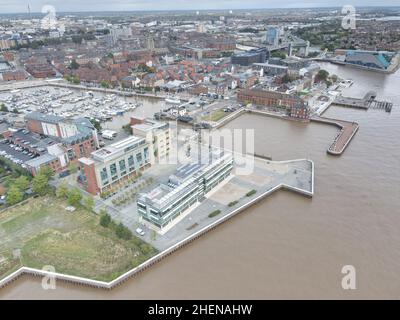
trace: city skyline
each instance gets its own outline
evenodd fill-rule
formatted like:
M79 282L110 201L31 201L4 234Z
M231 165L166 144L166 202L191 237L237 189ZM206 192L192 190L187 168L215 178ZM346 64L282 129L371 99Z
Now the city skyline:
M123 0L114 1L111 5L108 1L100 1L88 0L83 3L76 0L65 2L58 0L48 1L43 0L27 2L23 0L9 1L9 0L0 4L0 13L6 14L15 13L26 13L29 7L31 12L41 12L43 6L48 5L53 5L58 12L101 12L106 11L110 12L127 11L174 11L197 10L236 10L269 9L302 8L320 8L339 7L345 5L352 5L360 7L376 6L379 7L389 7L400 6L400 1L352 0L354 1L344 0L334 1L330 0L326 1L310 0L300 1L288 0L284 1L272 0L265 1L255 0L249 1L244 5L243 1L235 0L218 0L214 1L206 0L200 3L189 0L180 0L175 2L171 5L170 1L162 0L155 0L151 1L137 0L133 1Z

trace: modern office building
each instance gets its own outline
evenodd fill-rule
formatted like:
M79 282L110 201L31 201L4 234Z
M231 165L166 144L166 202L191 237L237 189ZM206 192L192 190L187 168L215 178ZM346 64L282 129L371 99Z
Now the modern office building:
M159 160L167 159L170 154L171 150L171 136L169 124L152 119L135 117L131 117L131 126L133 135L144 138L149 145L149 149L150 163L153 164L161 161Z
M288 67L286 66L274 64L264 63L256 63L254 64L253 65L253 69L258 70L263 70L265 75L271 76L284 75L288 73Z
M150 227L160 232L167 230L175 224L179 216L183 217L188 213L188 209L192 207L197 203L203 200L206 195L229 176L233 168L233 158L231 154L223 154L222 150L212 152L208 152L209 157L208 161L202 161L186 164L178 168L175 174L170 176L168 182L160 185L151 191L140 196L137 202L138 211L142 219L148 223Z
M281 30L279 27L275 26L269 26L267 29L266 37L266 41L268 45L273 46L277 46L279 43L279 39Z
M149 146L146 142L144 138L133 136L127 138L93 152L90 157L84 157L79 159L79 163L81 168L80 172L79 181L89 193L96 195L109 190L115 185L132 177L137 176L140 171L150 166Z
M255 50L251 50L243 53L235 54L231 56L231 63L233 64L237 64L243 66L249 66L253 64L254 63L264 63L269 57L269 53L266 48L262 48Z
M391 61L395 53L381 51L379 52L375 51L353 50L347 50L345 56L345 62L348 63L357 65L368 68L372 68L384 70L387 70L391 64Z

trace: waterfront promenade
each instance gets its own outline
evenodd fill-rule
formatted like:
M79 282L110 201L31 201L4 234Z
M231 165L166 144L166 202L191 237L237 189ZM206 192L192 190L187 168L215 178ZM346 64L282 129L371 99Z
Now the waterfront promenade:
M159 253L141 264L109 282L101 281L26 267L21 268L0 280L0 289L24 274L28 274L41 277L54 277L55 279L82 285L106 289L111 289L121 284L130 278L145 270L169 255L212 230L218 226L279 190L287 190L311 198L314 193L314 165L313 161L305 159L286 161L271 161L255 158L254 171L251 175L235 175L222 188L211 193L196 210L182 220L179 225L166 234L169 238L163 239L158 235L158 246L163 248ZM220 213L214 217L209 217L210 211L219 209ZM250 194L252 190L256 191Z

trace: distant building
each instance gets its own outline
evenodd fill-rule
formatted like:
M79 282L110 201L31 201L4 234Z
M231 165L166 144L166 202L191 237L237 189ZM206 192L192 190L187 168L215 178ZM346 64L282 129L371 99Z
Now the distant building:
M394 55L395 54L391 52L381 51L380 52L374 51L352 50L347 50L345 57L345 62L348 63L370 68L374 68L378 69L385 70L391 65L391 61Z
M15 70L11 71L7 71L2 73L3 82L4 81L16 81L25 80L27 77L26 73L22 70Z
M268 45L273 46L277 46L279 43L280 32L280 28L276 26L269 26L267 29L266 37L266 41Z
M272 76L283 75L288 73L288 67L286 66L273 64L265 63L256 63L252 65L255 70L263 70L265 75Z
M139 172L150 166L149 146L144 138L133 136L129 137L98 150L91 153L90 157L83 157L78 160L81 168L80 172L79 181L89 193L96 195L112 189L116 185L125 180L137 176Z
M55 70L52 67L44 58L32 58L27 61L27 62L25 66L27 72L29 72L33 77L38 78L43 78L54 77L56 74Z
M243 53L235 54L231 56L231 63L233 64L237 64L243 66L249 66L253 64L254 63L264 63L269 58L269 54L266 48L260 48L262 49L252 50Z

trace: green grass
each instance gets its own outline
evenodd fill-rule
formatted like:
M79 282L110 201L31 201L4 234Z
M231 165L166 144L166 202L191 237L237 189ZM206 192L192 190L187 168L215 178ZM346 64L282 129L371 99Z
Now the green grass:
M45 217L48 213L47 208L43 208L42 210L35 211L35 210L29 214L22 214L14 218L7 221L2 224L2 228L8 233L10 233L14 232L23 227L29 224L34 223L39 220Z
M216 210L212 212L207 216L210 218L212 218L220 214L221 212L221 210Z
M119 239L111 228L104 228L99 225L99 217L83 208L78 208L73 214L64 210L67 205L66 201L47 196L42 198L30 199L28 203L3 212L0 216L0 233L1 237L0 248L0 278L12 272L22 265L40 269L47 265L53 266L57 272L104 281L109 281L145 261L157 253L156 249L135 236L130 240ZM13 257L14 249L21 249L21 259Z
M231 113L229 112L225 112L222 110L217 110L213 111L209 114L203 117L202 120L211 121L217 122L225 117Z

